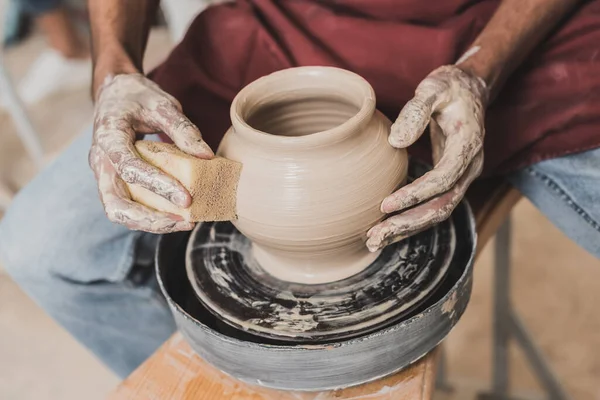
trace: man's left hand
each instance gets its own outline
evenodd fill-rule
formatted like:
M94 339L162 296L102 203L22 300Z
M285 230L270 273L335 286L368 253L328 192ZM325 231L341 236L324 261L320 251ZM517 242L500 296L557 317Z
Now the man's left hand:
M481 172L483 164L484 115L488 94L484 81L465 72L456 66L443 66L433 71L417 87L414 98L405 105L396 121L392 126L389 141L391 145L397 148L406 148L417 140L429 125L432 147L434 168L426 174L400 189L383 200L381 209L385 214L398 213L389 217L369 230L367 245L372 252L424 230L433 225L447 219L464 196L468 187Z

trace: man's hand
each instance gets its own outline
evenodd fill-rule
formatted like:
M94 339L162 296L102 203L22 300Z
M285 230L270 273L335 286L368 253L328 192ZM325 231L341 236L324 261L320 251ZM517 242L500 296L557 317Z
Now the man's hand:
M405 106L392 128L389 140L394 147L406 147L415 142L429 124L435 169L389 196L383 202L381 208L384 213L399 213L373 227L368 233L367 245L372 252L391 243L403 239L447 218L464 195L469 185L481 172L483 163L484 109L497 94L508 77L514 70L541 41L581 0L503 0L491 19L467 52L459 60L456 66L444 66L432 72L417 88L415 97Z
M209 159L214 156L212 150L202 139L199 131L183 114L179 102L141 74L125 74L114 76L108 76L98 91L95 113L93 141L89 156L89 161L98 182L100 196L107 215L111 221L122 224L132 229L156 233L163 233L193 229L194 224L183 220L180 216L154 210L133 201L124 182L139 185L163 197L179 207L188 208L191 203L191 196L177 180L142 160L137 153L134 146L137 134L149 134L162 132L169 136L182 151L200 158Z
M488 97L488 93L484 81L467 73L455 66L445 66L435 70L419 84L415 93L415 97L406 104L392 127L389 139L391 145L398 148L405 148L414 143L429 125L433 153L434 169L389 196L382 202L381 209L385 214L401 212L389 217L369 230L367 245L371 251L375 251L389 244L406 238L448 218L463 197L469 185L481 172L483 164L484 112Z

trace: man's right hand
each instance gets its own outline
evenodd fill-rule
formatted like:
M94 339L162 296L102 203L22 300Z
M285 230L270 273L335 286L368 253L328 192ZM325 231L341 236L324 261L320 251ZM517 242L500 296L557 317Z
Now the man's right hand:
M141 74L124 74L115 76L108 76L98 91L95 112L93 141L89 156L89 162L98 182L100 195L106 214L111 221L124 225L131 229L157 233L165 233L192 229L195 224L183 220L180 216L151 209L132 200L124 182L139 185L161 196L182 208L189 207L192 199L187 190L174 178L153 167L140 158L134 146L138 134L166 133L182 151L200 158L209 159L215 156L208 145L204 142L198 129L182 112L181 105L177 100Z

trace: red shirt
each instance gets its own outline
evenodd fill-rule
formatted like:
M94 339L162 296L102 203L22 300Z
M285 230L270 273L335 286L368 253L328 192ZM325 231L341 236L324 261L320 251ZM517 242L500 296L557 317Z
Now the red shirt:
M236 93L245 85L261 76L283 68L305 65L330 65L352 70L367 79L375 89L379 109L393 121L421 80L436 67L455 62L482 30L499 4L497 0L251 0L241 0L208 8L195 20L185 37L164 63L151 73L151 78L181 101L186 114L199 128L207 142L215 149L229 125L229 105ZM505 173L545 159L600 147L600 0L585 2L537 48L511 77L487 112L484 174ZM430 150L426 133L409 151L421 158L427 158Z

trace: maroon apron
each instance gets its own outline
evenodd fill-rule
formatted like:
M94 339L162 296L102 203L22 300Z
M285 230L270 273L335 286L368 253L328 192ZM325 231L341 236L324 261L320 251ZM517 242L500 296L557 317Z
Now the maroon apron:
M495 0L278 0L242 0L209 7L194 21L182 42L175 48L166 61L150 74L152 79L182 102L185 114L196 124L211 147L215 150L229 124L229 104L242 87L261 76L283 68L306 65L325 65L341 67L356 72L368 80L375 89L379 109L392 120L396 118L402 106L411 98L418 83L436 67L454 62L471 44L490 18L500 1ZM485 175L505 173L545 159L600 147L600 0L582 3L536 50L511 77L487 113L485 147ZM418 157L428 159L430 151L427 134L409 150Z

